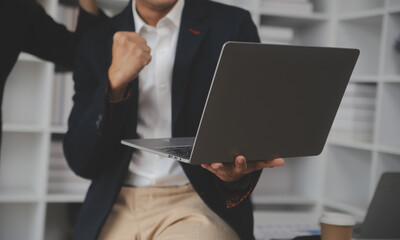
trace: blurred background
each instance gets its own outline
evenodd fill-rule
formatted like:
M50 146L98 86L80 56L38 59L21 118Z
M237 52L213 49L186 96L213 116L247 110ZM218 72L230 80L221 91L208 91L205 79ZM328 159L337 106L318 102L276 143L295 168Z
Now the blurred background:
M288 231L288 235L300 232L318 233L318 218L324 210L350 213L358 222L362 222L380 177L385 172L400 172L400 54L396 48L396 43L400 34L400 1L396 0L218 0L223 3L238 6L249 10L258 29L262 42L271 43L316 46L332 46L358 48L361 53L324 150L320 156L314 157L286 159L286 166L265 170L252 197L255 205L255 232L258 239L269 239ZM72 74L27 54L21 54L17 64L7 82L3 105L3 139L0 163L0 239L64 240L70 239L80 206L90 182L77 177L69 170L62 152L62 140L67 128L66 123L72 104L71 98L73 94ZM78 13L75 1L39 0L49 14L73 31ZM128 0L98 0L99 5L112 17L127 5Z

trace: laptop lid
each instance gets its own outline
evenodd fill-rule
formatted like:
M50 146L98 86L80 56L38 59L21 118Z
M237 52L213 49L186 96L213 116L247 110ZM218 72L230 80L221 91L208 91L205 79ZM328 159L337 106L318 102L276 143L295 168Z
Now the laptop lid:
M360 231L357 237L363 238L388 239L400 239L400 172L394 173L395 172L381 174L382 175L376 189L372 200L369 206L365 219L361 226Z
M237 154L245 155L248 160L264 160L279 157L294 157L318 155L322 151L335 116L349 80L359 54L359 49L350 49L261 44L255 43L228 42L224 45L198 130L193 149L190 162L195 164L215 162L232 162Z

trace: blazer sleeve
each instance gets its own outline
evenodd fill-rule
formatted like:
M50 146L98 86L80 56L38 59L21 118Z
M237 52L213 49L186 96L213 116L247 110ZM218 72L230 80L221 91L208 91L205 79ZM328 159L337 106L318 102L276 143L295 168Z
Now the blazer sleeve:
M45 11L42 6L36 3L21 3L21 11L23 11L26 18L26 24L28 25L25 29L23 46L22 51L29 53L38 57L55 63L56 64L71 70L74 66L76 50L83 33L93 26L107 18L100 10L101 14L97 17L90 14L81 9L79 14L77 32L69 32L64 25L56 23Z
M87 37L85 36L78 50L74 75L75 89L75 94L73 98L74 105L69 118L68 125L68 130L64 140L64 152L67 161L71 169L78 175L82 177L94 180L108 171L114 170L123 159L120 155L127 152L125 147L119 142L122 138L124 130L124 126L127 126L127 114L132 113L131 105L132 97L128 96L125 100L115 103L110 102L107 92L107 70L102 75L100 69L108 69L107 64L103 62L97 62L98 49L107 49L106 45L101 47L96 39L103 39L104 37L97 37L90 33ZM107 58L103 54L101 59Z
M217 188L226 200L226 207L230 208L234 207L238 205L243 201L248 198L254 189L263 170L259 170L251 173L245 176L241 179L237 181L233 182L225 182L217 178ZM251 17L250 12L246 11L241 20L238 26L234 41L251 42L260 42L260 41L257 29Z

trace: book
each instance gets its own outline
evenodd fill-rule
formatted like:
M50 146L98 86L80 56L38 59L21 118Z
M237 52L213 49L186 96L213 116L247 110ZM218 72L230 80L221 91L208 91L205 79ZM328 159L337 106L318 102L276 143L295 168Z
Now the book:
M262 43L290 43L293 41L294 35L294 29L287 27L267 26L263 26L258 29L260 38Z
M299 14L309 14L313 12L313 4L310 2L301 3L285 1L284 1L263 0L261 4L261 8L269 11L278 12L294 13Z

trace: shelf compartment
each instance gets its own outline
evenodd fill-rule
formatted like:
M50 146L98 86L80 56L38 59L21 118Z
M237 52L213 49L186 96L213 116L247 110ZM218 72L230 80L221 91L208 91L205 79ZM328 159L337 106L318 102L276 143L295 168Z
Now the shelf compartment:
M287 41L281 42L284 44L300 45L311 46L326 46L328 42L328 38L329 34L328 29L328 23L324 17L317 18L292 16L285 17L273 15L262 15L260 22L261 22L260 29L261 30L263 26L270 27L275 27L280 28L287 29L293 32L293 37Z
M266 1L260 0L258 8L262 14L268 13L266 14L272 13L278 15L289 15L293 14L299 16L310 16L316 14L325 14L329 13L331 9L331 5L329 1L323 0L312 0L302 3L297 3L286 1L280 1L282 2L276 1L272 2L272 1L268 2ZM235 0L240 1L242 0Z
M384 7L385 1L379 0L350 0L352 1L346 0L341 0L339 4L339 10L338 8L339 13L344 14L361 12L362 11L373 10L380 9L384 9Z
M63 135L54 135L51 144L50 157L49 166L48 193L54 196L63 195L78 195L80 196L85 194L91 182L87 180L75 175L69 167L63 153L62 140Z
M375 9L360 11L352 13L348 13L344 14L339 17L339 20L343 21L346 20L355 20L359 19L361 20L367 18L374 17L378 17L384 15L385 12L383 8L379 8L381 9Z
M81 203L83 202L85 197L85 193L78 193L76 194L48 194L46 198L46 201L49 203Z
M397 78L400 74L400 49L396 51L395 44L396 46L396 41L400 41L400 12L398 13L388 15L387 28L386 34L385 57L384 72L386 75L397 76Z
M372 143L373 137L375 118L376 99L377 91L377 85L368 83L350 83L347 87L334 121L330 135L332 139L336 139L336 144L341 140L346 143L351 142L368 143Z
M400 148L400 110L399 106L400 100L400 83L384 83L382 87L383 87L381 97L380 109L380 113L378 121L378 145Z
M42 238L41 235L42 224L40 209L39 204L31 203L0 203L0 239L27 239L38 240Z
M8 123L4 123L3 126L3 132L10 132L33 133L41 133L45 131L46 130L46 126L45 125L35 124L18 124Z
M68 128L68 126L66 125L55 125L51 126L51 130L50 128L51 133L56 134L65 134L67 132Z
M32 194L30 193L39 194L44 192L42 179L41 179L45 170L45 160L47 156L46 139L46 134L42 133L9 133L3 133L1 157L0 162L0 195L9 195L8 189L15 189L22 191L16 195ZM11 195L17 194L12 190Z
M45 125L48 123L49 109L50 80L53 73L53 65L48 63L40 62L24 62L17 62L7 81L4 92L3 113L3 122L11 124L41 125Z
M45 235L44 240L59 240L72 239L73 230L78 218L79 212L82 204L72 203L51 203L47 205L46 215L45 230Z
M377 147L379 152L384 153L395 155L399 155L400 157L400 149L399 147L387 146L382 145L378 145L378 147Z
M338 137L329 137L328 142L329 145L332 145L341 147L352 148L361 150L365 150L367 151L372 149L373 147L374 146L370 143L368 143L360 141L355 141L354 138L347 139Z
M383 77L383 82L388 83L400 83L400 75L387 75Z
M337 146L329 146L327 150L327 157L324 193L324 198L331 202L341 203L361 209L365 209L368 205L369 201L369 195L370 177L372 161L372 152L361 150Z
M396 0L387 0L387 5L388 9L390 9L394 7L400 7L400 1Z
M39 195L30 189L26 188L5 187L4 186L0 188L0 203L31 203L40 201L41 199L40 195Z
M355 48L360 49L360 55L354 70L353 75L378 75L379 71L379 54L381 42L381 36L383 24L383 16L378 16L376 17L372 17L340 21L338 25L337 44L338 47Z
M355 75L353 74L350 80L350 83L377 83L379 80L379 76L377 75Z
M270 203L275 199L282 198L282 196L289 197L285 201L291 204L298 200L302 199L299 203L305 199L307 199L307 204L309 199L317 197L318 192L318 182L317 180L318 168L321 161L318 157L306 157L302 158L289 158L285 159L285 165L283 166L271 169L264 169L256 188L252 195L261 205L263 199ZM290 197L294 195L294 199Z

